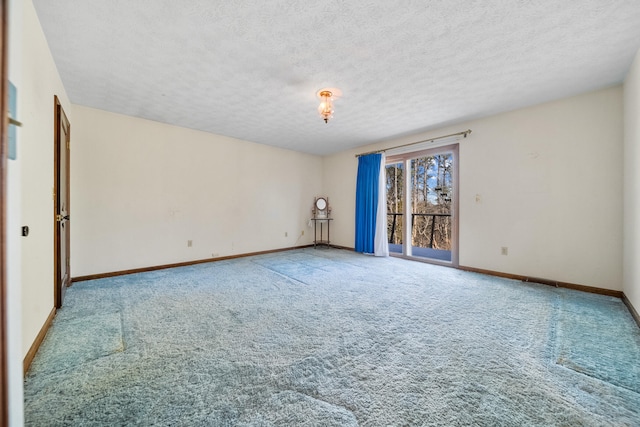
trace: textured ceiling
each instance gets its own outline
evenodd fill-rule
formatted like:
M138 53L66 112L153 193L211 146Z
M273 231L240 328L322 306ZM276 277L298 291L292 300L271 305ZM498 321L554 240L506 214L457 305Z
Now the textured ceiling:
M317 2L286 0L256 1L234 0L33 0L67 93L73 103L314 154L327 154L452 123L581 93L621 82L640 46L640 0L391 0L365 1L324 0ZM334 118L326 125L318 115L316 92L323 87L338 87L344 95L336 101Z

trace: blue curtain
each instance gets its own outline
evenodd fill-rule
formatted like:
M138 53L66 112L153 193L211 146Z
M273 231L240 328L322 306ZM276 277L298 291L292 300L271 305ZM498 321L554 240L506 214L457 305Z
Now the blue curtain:
M364 156L360 156L358 164L356 195L356 224L355 247L355 252L374 253L375 249L376 220L379 194L379 180L382 154L371 154Z

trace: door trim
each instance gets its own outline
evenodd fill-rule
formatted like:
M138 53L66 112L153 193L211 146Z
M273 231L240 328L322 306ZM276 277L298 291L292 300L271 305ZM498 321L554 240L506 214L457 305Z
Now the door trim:
M8 33L7 0L1 0L0 5L0 111L2 118L0 122L0 348L0 425L9 425L9 415L8 357L7 328L7 264L6 260L7 242L7 234L6 230L7 220L7 205L6 201L7 183L7 169L8 147L7 133L8 125L8 81L7 66L8 58L7 54L8 44L7 39Z
M63 288L71 285L71 273L67 270L68 276L67 283L60 283L60 270L61 246L60 242L61 236L60 229L57 218L59 207L58 196L60 193L59 183L60 167L60 144L66 143L61 140L60 126L62 121L67 125L67 133L70 134L70 124L57 95L54 95L54 173L53 206L54 248L54 304L56 308L61 308L63 300ZM70 150L67 146L66 155L66 174L65 181L67 186L66 191L67 197L70 198ZM70 212L69 202L67 200L67 210ZM69 248L69 241L67 241L67 248Z

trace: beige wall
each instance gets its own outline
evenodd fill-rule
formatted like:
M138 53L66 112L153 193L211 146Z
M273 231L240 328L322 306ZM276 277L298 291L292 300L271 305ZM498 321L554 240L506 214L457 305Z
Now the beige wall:
M460 143L460 265L514 274L538 277L622 291L622 142L623 138L622 109L622 90L620 86L502 114L334 155L324 159L325 191L333 202L335 243L353 248L355 184L357 165L354 153L426 139L471 128L473 133ZM504 246L509 248L509 256L502 256L500 249ZM476 194L481 197L480 203L476 203Z
M68 100L31 1L25 0L23 4L21 85L19 92L20 118L24 125L21 129L19 158L21 171L21 225L27 225L30 229L30 236L21 239L21 256L22 306L23 356L26 354L46 320L54 305L53 298L54 287L53 244L54 235L53 212L54 206L52 197L54 166L54 134L54 95L58 95L72 123L73 121Z
M640 178L640 50L624 82L624 132L625 136L624 149L624 267L623 271L624 283L624 292L636 310L640 313Z
M322 158L211 134L74 105L72 126L71 195L72 226L71 231L71 268L73 277L137 268L303 245L312 243L312 234L308 227L311 205L322 188ZM187 240L192 240L193 247L187 247Z

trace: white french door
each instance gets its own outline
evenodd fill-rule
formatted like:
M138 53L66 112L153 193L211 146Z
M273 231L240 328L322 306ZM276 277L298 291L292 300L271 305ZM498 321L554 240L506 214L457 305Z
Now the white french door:
M458 262L458 144L424 150L387 157L386 175L388 235L390 252L412 258L457 266Z

